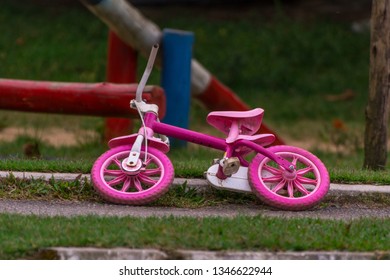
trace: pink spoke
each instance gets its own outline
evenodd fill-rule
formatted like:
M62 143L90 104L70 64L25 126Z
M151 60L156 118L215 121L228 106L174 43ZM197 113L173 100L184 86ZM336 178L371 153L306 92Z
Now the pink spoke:
M296 166L297 165L298 157L294 156L293 158L292 165Z
M300 183L313 185L317 185L317 180L304 177L300 176L298 176L297 179Z
M131 185L131 180L130 178L126 178L126 179L121 190L123 192L127 192L129 189Z
M297 171L297 175L304 175L314 170L313 169L310 165L309 167L304 168Z
M263 183L264 182L268 182L272 183L270 182L276 183L281 181L282 180L282 176L281 175L277 175L275 176L266 177L262 178Z
M121 161L116 158L112 160L114 161L113 162L120 168L121 168Z
M146 184L151 185L153 185L157 183L157 181L150 178L151 177L146 176L143 174L139 174L139 177L140 181L141 181Z
M293 183L294 182L290 181L289 180L287 189L289 197L292 198L294 197L294 188Z
M123 182L123 181L126 177L126 175L124 174L120 176L119 176L116 178L112 180L107 182L108 185L113 186L118 184L122 182Z
M298 190L301 193L305 195L311 194L310 193L310 192L296 180L294 182L295 186Z
M161 168L157 168L155 169L144 169L146 170L142 171L142 174L148 176L157 175L161 173Z
M135 188L139 191L143 191L143 189L140 181L137 177L133 177L132 180L133 183Z
M284 180L282 181L278 184L271 190L275 193L276 193L282 189L285 185L285 182L287 181Z
M281 170L278 169L265 164L263 168L268 171L274 175L277 175L281 173Z
M148 167L149 163L150 165L153 159L149 157L150 158L147 158L144 164L146 167L147 165Z
M119 176L123 174L124 173L120 170L113 170L105 169L104 171L104 175L115 176Z

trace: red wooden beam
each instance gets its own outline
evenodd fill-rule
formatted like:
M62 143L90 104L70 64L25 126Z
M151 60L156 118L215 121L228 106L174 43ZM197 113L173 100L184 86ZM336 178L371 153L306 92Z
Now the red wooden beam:
M84 115L107 117L133 118L138 117L138 113L129 107L130 100L135 98L136 84L91 83L75 83L21 80L9 79L0 79L0 109L33 112L41 112L61 114ZM144 91L143 98L148 102L156 103L160 107L159 118L165 117L165 95L162 88L155 86L146 86Z

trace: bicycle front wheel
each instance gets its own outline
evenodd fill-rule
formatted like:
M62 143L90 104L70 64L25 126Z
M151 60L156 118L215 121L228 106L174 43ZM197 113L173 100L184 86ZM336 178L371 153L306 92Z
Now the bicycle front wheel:
M147 155L145 161L145 153L142 149L139 159L139 168L133 172L125 169L122 162L128 157L132 146L120 146L107 151L98 158L94 164L91 173L91 177L95 190L106 200L115 203L133 205L140 205L150 203L156 200L167 192L174 179L174 170L171 162L167 156L161 152L151 147L147 148Z

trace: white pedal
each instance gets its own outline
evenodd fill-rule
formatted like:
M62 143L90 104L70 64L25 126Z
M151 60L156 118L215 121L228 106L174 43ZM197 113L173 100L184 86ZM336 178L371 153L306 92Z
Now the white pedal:
M209 183L214 187L218 189L233 191L239 192L250 193L252 192L248 181L248 167L240 167L236 173L229 177L223 180L219 179L216 175L218 171L219 164L214 164L208 169L206 173L206 177Z

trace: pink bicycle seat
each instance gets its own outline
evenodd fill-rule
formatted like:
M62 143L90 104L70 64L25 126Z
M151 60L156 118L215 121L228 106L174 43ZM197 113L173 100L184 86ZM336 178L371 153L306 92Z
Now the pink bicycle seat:
M228 135L233 122L237 122L240 130L240 134L245 135L252 135L256 133L260 128L264 112L264 110L260 108L257 108L252 110L246 111L222 111L212 112L208 114L207 118L207 122L214 127Z

